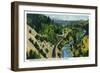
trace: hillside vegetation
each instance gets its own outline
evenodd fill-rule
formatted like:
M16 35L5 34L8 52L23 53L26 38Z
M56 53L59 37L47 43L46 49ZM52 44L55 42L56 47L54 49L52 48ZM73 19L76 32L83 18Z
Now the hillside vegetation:
M27 46L28 44L27 49L27 59L32 59L49 58L56 58L73 57L87 57L89 53L89 48L88 44L89 36L88 37L89 33L89 27L88 29L89 24L88 20L69 21L56 20L52 19L48 16L41 14L27 14ZM67 53L65 56L64 52Z

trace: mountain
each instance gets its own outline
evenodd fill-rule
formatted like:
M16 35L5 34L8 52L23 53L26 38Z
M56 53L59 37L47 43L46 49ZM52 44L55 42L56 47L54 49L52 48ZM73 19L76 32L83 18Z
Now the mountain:
M31 57L32 56L34 55L34 52L36 56L39 56L36 58L47 58L47 57L51 58L52 57L51 53L52 55L52 50L53 46L50 45L52 44L46 41L42 41L36 38L37 35L42 38L43 37L39 34L32 28L28 25L27 26L27 59L32 59L36 57ZM30 53L31 52L33 53ZM33 54L33 55L32 55L32 54Z

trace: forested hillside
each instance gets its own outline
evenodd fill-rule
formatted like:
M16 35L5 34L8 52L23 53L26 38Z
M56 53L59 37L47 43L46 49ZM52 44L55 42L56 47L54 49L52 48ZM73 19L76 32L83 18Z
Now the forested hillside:
M27 59L31 59L46 58L57 58L74 57L86 57L88 56L89 46L88 47L89 32L88 28L89 24L88 20L79 20L75 21L59 20L55 19L57 20L50 18L50 17L43 14L27 14L27 24L28 28L27 33L28 38L27 39L27 46L28 44L27 49L28 49L27 54ZM32 45L29 45L30 44Z

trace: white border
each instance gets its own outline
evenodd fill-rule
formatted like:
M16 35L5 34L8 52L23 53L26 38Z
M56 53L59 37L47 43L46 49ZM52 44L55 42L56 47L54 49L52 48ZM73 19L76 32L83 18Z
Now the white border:
M41 67L56 66L71 65L76 65L91 64L95 64L95 10L93 9L87 9L71 8L66 8L56 7L52 7L36 6L30 6L20 5L19 8L19 16L18 14L19 18L19 49L18 47L19 51L19 55L18 53L19 61L19 68L28 68ZM34 60L36 61L30 61L28 62L24 61L24 53L25 55L24 48L24 41L23 43L24 39L24 33L22 32L25 32L23 26L24 28L24 22L25 24L24 19L24 10L40 11L47 11L62 12L70 12L81 13L79 12L83 13L90 14L89 17L89 57L72 58L67 59L51 60L41 61L43 60L39 61Z

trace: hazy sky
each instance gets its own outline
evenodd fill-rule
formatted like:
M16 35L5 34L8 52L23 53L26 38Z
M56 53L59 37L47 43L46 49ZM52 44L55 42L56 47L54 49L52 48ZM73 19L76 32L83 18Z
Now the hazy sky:
M64 20L70 20L68 21L75 20L73 21L78 20L88 20L89 18L89 16L85 15L59 15L50 14L46 15L53 19Z
M69 21L67 20L71 21L82 20L88 20L89 18L89 14L81 13L74 13L68 12L70 13L66 12L67 13L63 12L64 13L60 12L62 13L58 12L57 13L55 12L47 12L37 11L39 12L35 11L36 12L32 11L31 13L36 14L43 14L50 17L52 19L62 20L66 20Z

